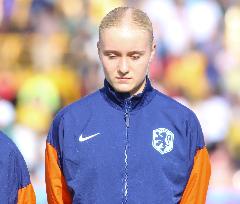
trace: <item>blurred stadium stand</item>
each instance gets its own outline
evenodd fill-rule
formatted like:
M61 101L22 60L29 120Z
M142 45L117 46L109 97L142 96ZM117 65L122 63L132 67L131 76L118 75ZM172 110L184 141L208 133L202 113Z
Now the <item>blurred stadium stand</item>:
M240 204L240 36L240 4L238 0L78 0L1 0L0 5L0 128L10 136L18 146L25 158L31 173L31 177L37 196L37 204L46 203L44 176L44 160L45 138L54 115L60 108L92 92L101 87L104 77L102 69L98 59L96 44L98 39L98 25L102 17L109 11L115 7L123 5L135 6L144 10L150 17L154 26L154 34L157 45L157 52L154 60L151 65L149 75L155 88L174 98L194 110L200 120L210 155L212 167L212 173L207 200L207 204Z

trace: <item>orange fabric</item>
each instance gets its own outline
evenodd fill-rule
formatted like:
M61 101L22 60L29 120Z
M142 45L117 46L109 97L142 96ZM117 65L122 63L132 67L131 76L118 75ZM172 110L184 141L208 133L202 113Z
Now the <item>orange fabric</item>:
M46 144L45 159L45 175L46 187L48 203L51 204L68 204L72 203L72 197L69 191L68 191L65 179L58 164L58 159L57 152L53 146L48 143Z
M30 184L25 187L18 190L18 204L36 204L36 199L34 190L32 184Z
M183 195L180 204L205 204L206 196L210 177L211 171L210 162L208 154L206 147L202 149L198 150L196 154L194 159L194 163L191 174L186 187L183 193Z

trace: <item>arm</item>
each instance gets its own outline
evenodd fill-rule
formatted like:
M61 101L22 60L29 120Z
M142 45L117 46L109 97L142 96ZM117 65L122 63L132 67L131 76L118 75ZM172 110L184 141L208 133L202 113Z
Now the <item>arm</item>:
M58 158L59 152L59 137L61 137L61 126L58 119L56 119L53 123L48 135L46 146L45 157L45 175L46 187L48 203L51 204L68 204L72 203L72 196L67 187L66 181L59 164L59 156Z
M35 204L36 202L36 200L34 190L32 185L31 183L26 186L18 190L18 202L16 203L21 204Z
M193 167L187 184L183 193L183 195L181 199L180 204L205 204L206 197L211 171L210 163L208 153L206 147L202 147L204 148L197 150L196 154L195 154Z
M47 143L46 145L45 160L45 173L46 187L48 203L51 204L63 204L72 203L72 200L70 192L68 191L65 179L58 164L58 160L57 151L50 145L52 144Z
M189 121L188 126L188 136L190 141L189 146L190 144L189 161L191 161L191 166L189 166L189 177L185 188L183 192L180 204L205 204L206 196L208 188L209 181L211 173L211 169L209 157L207 149L205 145L203 132L200 124L195 114L192 114Z
M8 178L9 192L9 203L13 203L17 202L19 204L36 204L36 199L34 190L30 180L30 176L24 159L19 150L18 150L16 146L15 148L9 156L8 174L9 180Z

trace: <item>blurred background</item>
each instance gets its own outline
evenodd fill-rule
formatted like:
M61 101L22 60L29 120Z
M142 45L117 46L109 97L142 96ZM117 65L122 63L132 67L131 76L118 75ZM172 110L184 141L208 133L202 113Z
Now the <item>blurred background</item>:
M212 174L207 199L207 204L240 204L240 198L240 1L232 0L0 0L0 129L10 136L17 145L26 160L39 204L47 203L46 199L44 177L44 153L46 136L51 122L56 112L62 107L96 90L102 86L104 76L98 57L96 46L98 38L98 26L100 21L105 14L117 6L127 5L140 8L146 12L153 22L155 39L157 44L157 53L151 66L149 75L155 88L174 98L194 110L200 120L209 152L212 166Z

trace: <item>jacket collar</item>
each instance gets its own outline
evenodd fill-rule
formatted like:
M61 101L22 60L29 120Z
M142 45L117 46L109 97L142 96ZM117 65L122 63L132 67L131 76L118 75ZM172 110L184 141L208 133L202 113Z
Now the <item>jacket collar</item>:
M136 110L148 104L151 100L155 94L155 92L152 86L148 77L146 77L146 82L145 87L142 93L138 94L134 96L130 96L130 94L128 93L124 93L116 92L106 79L104 81L104 86L100 91L103 96L108 103L115 108L122 110L128 109L129 111Z

